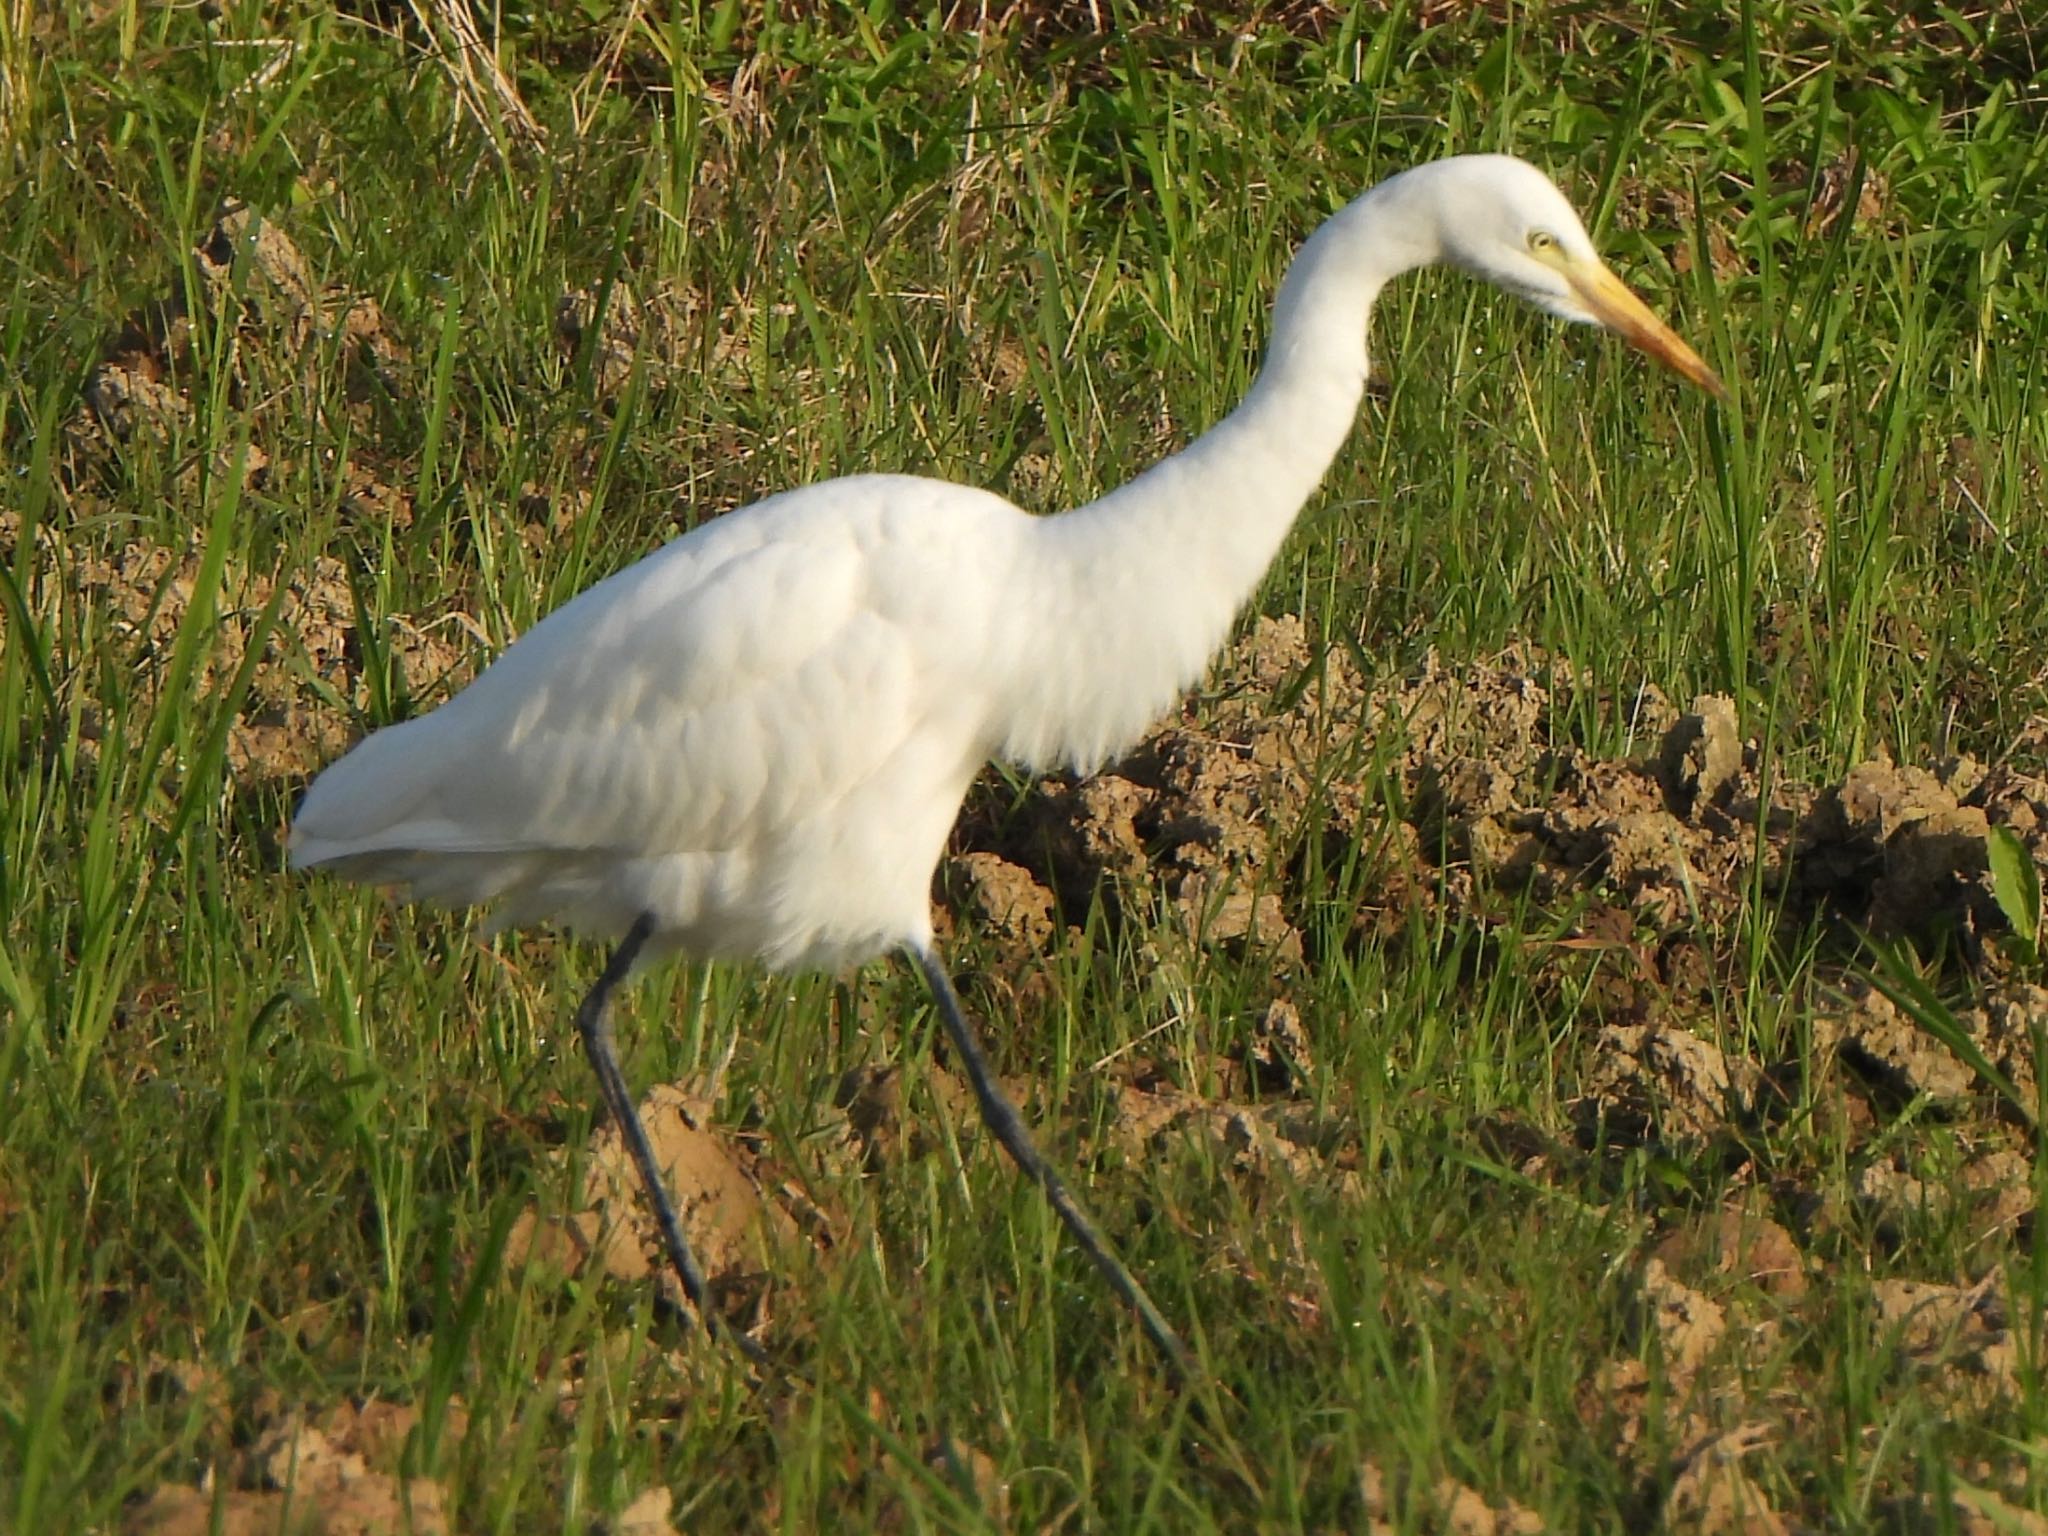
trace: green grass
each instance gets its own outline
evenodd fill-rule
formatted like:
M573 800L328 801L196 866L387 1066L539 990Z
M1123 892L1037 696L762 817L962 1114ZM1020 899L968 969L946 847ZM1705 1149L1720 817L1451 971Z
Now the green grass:
M333 701L360 728L433 704L446 685L407 669L401 629L459 615L477 661L573 593L702 519L784 486L870 467L957 477L1051 510L1106 490L1224 413L1256 368L1271 292L1297 240L1379 175L1443 152L1510 148L1556 173L1621 271L1723 371L1737 404L1715 411L1605 337L1562 329L1452 275L1405 282L1381 303L1374 347L1392 393L1373 404L1258 599L1394 676L1434 646L1453 660L1533 641L1604 687L1731 692L1784 775L1818 781L1868 754L1998 753L2048 707L2048 608L2039 599L2047 314L2041 32L2015 8L1906 26L1854 0L1755 0L1750 5L1472 11L1425 29L1410 6L1093 35L1017 17L984 35L939 25L940 7L827 5L757 28L743 6L507 11L504 53L550 141L499 158L405 23L276 6L59 8L0 19L0 424L6 451L0 645L0 1530L108 1529L137 1495L224 1467L271 1403L464 1403L468 1435L415 1438L412 1468L445 1481L462 1530L577 1530L659 1484L683 1529L985 1528L922 1448L945 1434L994 1458L1018 1527L1172 1531L1356 1527L1366 1458L1413 1492L1398 1518L1435 1529L1423 1491L1442 1475L1537 1508L1555 1531L1639 1528L1676 1439L1622 1452L1580 1398L1601 1361L1652 1351L1627 1324L1633 1262L1664 1212L1713 1204L1740 1183L1726 1156L1600 1149L1533 1185L1482 1134L1499 1121L1566 1142L1591 1013L1513 958L1555 913L1326 947L1290 989L1319 1048L1309 1094L1355 1138L1368 1195L1241 1176L1201 1150L1128 1168L1101 1153L1090 1064L1136 1041L1190 1086L1273 990L1264 962L1217 953L1163 976L1129 927L1046 956L1053 997L1029 1033L993 1022L998 1057L1076 1107L1051 1138L1063 1163L1099 1158L1091 1199L1169 1314L1189 1321L1238 1408L1200 1426L1030 1192L912 1071L908 1110L936 1139L868 1179L828 1159L830 1084L865 1060L922 1060L932 1021L915 977L878 965L845 986L677 967L636 988L622 1026L636 1083L725 1072L721 1111L758 1114L779 1166L844 1218L830 1258L794 1254L774 1308L812 1383L777 1402L627 1286L501 1277L491 1259L523 1204L568 1198L552 1145L583 1143L594 1095L567 1014L600 959L587 945L478 944L468 917L416 913L281 867L293 782L238 776L225 750L263 649L309 688L325 673L289 612L250 593L339 559L358 609L367 694ZM1879 1234L1852 1214L1813 1239L1826 1291L1741 1366L1751 1402L1804 1395L1806 1426L1748 1464L1780 1510L1845 1530L1983 1460L2047 1503L2034 1454L2048 1411L2030 1357L2020 1396L1972 1416L1922 1394L1870 1333L1869 1274L1955 1279L1983 1261L1955 1220ZM407 356L352 401L342 347L194 324L183 421L111 447L70 426L109 335L193 274L189 253L230 193L286 228L322 281L375 299ZM1759 916L1734 935L1724 1039L1800 1039L1814 1005L1816 947ZM556 298L624 283L678 320L616 394L555 340ZM189 606L142 635L83 574L140 540L193 556ZM1860 1155L1817 1095L1767 1151L1840 1205ZM1867 221L1815 219L1816 191L1851 146L1883 196ZM1911 1119L1896 1134L1933 1179L1952 1175L1971 1131ZM409 521L365 517L347 501L351 465L404 494ZM151 1387L162 1360L205 1366L218 1396ZM1589 704L1575 723L1590 750L1641 750ZM2046 1277L2015 1238L2013 1293L2037 1308ZM529 538L529 493L586 511Z

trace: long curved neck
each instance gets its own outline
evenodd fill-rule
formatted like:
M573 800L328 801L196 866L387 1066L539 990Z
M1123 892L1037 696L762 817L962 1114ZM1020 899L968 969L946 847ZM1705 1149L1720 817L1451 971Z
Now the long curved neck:
M1267 357L1249 393L1231 414L1182 450L1110 494L1042 523L1065 624L1046 641L1061 653L1036 657L1038 687L1053 674L1078 679L1071 687L1010 710L1005 754L1027 762L1071 761L1086 770L1130 744L1205 668L1353 426L1366 378L1368 321L1375 298L1389 280L1442 255L1422 167L1381 184L1328 220L1300 250L1279 291Z

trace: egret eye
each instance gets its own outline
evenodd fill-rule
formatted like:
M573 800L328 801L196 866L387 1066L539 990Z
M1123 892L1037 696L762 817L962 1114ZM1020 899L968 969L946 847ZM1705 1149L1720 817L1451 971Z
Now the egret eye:
M1553 254L1557 248L1556 238L1547 231L1539 229L1531 232L1528 238L1528 246L1532 254L1541 257L1547 257Z

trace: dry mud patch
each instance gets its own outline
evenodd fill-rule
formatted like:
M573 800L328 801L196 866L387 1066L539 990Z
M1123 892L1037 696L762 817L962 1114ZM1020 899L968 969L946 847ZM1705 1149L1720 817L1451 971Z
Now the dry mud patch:
M454 1517L447 1489L440 1480L406 1473L405 1456L427 1433L419 1409L370 1398L317 1410L292 1408L268 1394L252 1409L236 1443L196 1485L168 1481L127 1507L120 1528L125 1536L440 1536L464 1528ZM615 1520L593 1527L620 1536L673 1536L671 1491L656 1485L631 1500ZM469 1417L460 1399L448 1401L432 1434L445 1456L453 1456L469 1432ZM158 1368L181 1383L173 1390L194 1391L193 1368Z
M189 616L202 626L189 698L234 709L223 736L227 771L236 785L299 784L349 744L372 700L389 694L428 708L458 689L489 658L486 633L465 608L459 577L435 612L383 614L373 634L359 627L359 590L375 583L374 552L387 533L412 527L417 463L389 453L379 411L413 396L421 367L372 297L321 280L284 225L230 198L205 236L173 265L180 275L108 337L61 429L56 505L34 529L29 604L56 632L96 636L93 658L67 686L78 695L80 767L91 770L109 729L143 740ZM203 515L183 539L161 533L109 541L105 529L127 526L137 485L174 508L203 508L229 477L241 483L244 514L254 516L259 498L311 483L329 486L344 525L365 533L355 569L330 556L264 571L230 558L215 581L206 581ZM669 357L707 355L723 376L740 377L746 317L723 317L741 329L704 340L705 306L696 294L663 290L643 300L622 280L600 294L574 289L557 306L557 343L588 364L598 400L610 402L637 367L658 384L672 372ZM586 495L529 484L516 499L514 533L534 551L559 543L589 510ZM249 423L246 447L206 450L198 425L218 397ZM19 513L0 511L0 559L16 561L23 531ZM134 464L156 462L168 484L132 480Z
M190 283L181 276L170 290L148 303L113 337L82 389L85 411L66 426L73 452L95 462L139 436L163 439L194 416L193 385L204 374L218 369L236 401L258 402L286 382L303 386L329 367L340 368L344 402L359 405L379 392L400 393L410 355L390 332L375 299L321 284L285 230L242 202L231 199L223 204L210 231L191 252ZM248 472L260 475L269 458L258 454ZM225 356L204 355L224 341Z
M1819 1435L1796 1365L1758 1374L1825 1319L1890 1360L1896 1386L1982 1420L2023 1392L2003 1265L2031 1229L2034 1041L2048 1024L2048 995L2018 962L1992 880L1991 840L2004 828L2039 866L2048 829L2048 782L2017 765L2041 755L2030 739L1999 764L1959 757L1924 768L1874 758L1826 785L1795 784L1769 772L1728 699L1704 696L1682 710L1652 690L1591 698L1566 664L1526 651L1451 669L1432 656L1406 678L1367 684L1338 652L1314 654L1296 620L1261 620L1219 670L1217 690L1096 779L1048 778L1023 800L990 794L971 805L941 877L984 970L983 991L1026 1014L1044 997L1035 962L1090 905L1141 934L1148 961L1171 968L1218 949L1271 967L1266 1013L1204 1075L1221 1093L1202 1100L1161 1075L1132 1074L1102 1140L1110 1151L1198 1140L1235 1176L1276 1176L1367 1199L1372 1178L1339 1106L1311 1124L1300 1103L1321 1021L1302 1017L1307 975L1338 945L1403 941L1420 917L1497 935L1534 984L1578 1021L1566 1147L1525 1126L1490 1129L1525 1177L1568 1182L1581 1161L1648 1147L1736 1188L1737 1204L1651 1210L1634 1283L1635 1346L1581 1384L1583 1414L1640 1477L1644 1516L1687 1531L1796 1530L1799 1492L1771 1481L1774 1448ZM1812 1024L1777 1060L1752 1058L1725 1038L1726 996L1751 983L1737 961L1740 927L1764 902L1785 932L1824 935L1804 1006ZM1863 934L1938 958L1972 1000L1953 1006L1967 1058L1862 976ZM1801 1090L1835 1117L1854 1178L1845 1199L1830 1170L1768 1155ZM1944 1221L1966 1232L1966 1271L1865 1283L1861 1268L1914 1257L1902 1233ZM1628 757L1593 757L1559 724L1592 707L1643 744ZM1902 1115L1927 1116L1959 1150L1955 1168L1931 1175L1892 1128ZM1344 925L1328 923L1333 848L1359 855ZM1563 931L1535 942L1516 927L1515 910L1561 915ZM2012 1468L1985 1468L1970 1495L1988 1509ZM1292 1317L1316 1318L1313 1282ZM1435 1522L1458 1527L1448 1493ZM1993 1092L1984 1063L2015 1089Z
M419 1410L373 1399L344 1403L315 1413L286 1407L273 1399L256 1405L241 1444L210 1469L201 1484L165 1483L127 1508L120 1528L129 1536L203 1536L212 1531L234 1536L382 1536L403 1531L432 1536L450 1531L445 1488L435 1479L404 1474L400 1464L408 1443L420 1430ZM440 1436L453 1445L466 1434L466 1415L458 1401L445 1408ZM190 1369L165 1368L185 1393L206 1389Z
M129 461L151 456L170 463L169 504L195 508L207 502L206 482L237 475L248 493L295 483L293 452L336 453L311 446L300 409L343 415L332 435L364 443L375 440L374 405L405 394L412 361L372 298L317 282L307 260L281 227L232 199L178 270L186 275L130 318L108 341L63 426L58 505L35 528L28 601L55 633L91 636L93 648L59 684L76 702L79 770L94 770L109 731L133 748L147 737L157 707L234 706L222 736L227 774L237 786L303 779L346 746L373 693L370 667L382 689L434 702L474 673L481 635L455 605L433 616L391 615L368 638L359 631L357 590L364 577L328 555L298 566L254 570L232 556L210 577L200 526L181 539L155 535L108 541L104 529L132 524L120 511ZM402 465L379 466L361 454L333 465L343 517L382 531L409 527L413 510ZM193 424L207 392L218 389L251 423L247 447L209 460ZM187 692L174 701L163 692L187 627L195 662ZM23 532L18 513L0 517L0 559L16 560Z

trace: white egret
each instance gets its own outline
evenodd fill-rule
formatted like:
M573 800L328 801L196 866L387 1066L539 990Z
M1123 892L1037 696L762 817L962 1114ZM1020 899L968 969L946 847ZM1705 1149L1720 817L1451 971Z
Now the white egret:
M1181 1341L1044 1161L985 1060L934 944L929 902L933 872L970 781L988 758L1090 771L1133 743L1205 669L1350 430L1367 376L1368 312L1390 278L1433 262L1463 267L1569 321L1601 324L1718 397L1716 375L1604 266L1568 201L1542 173L1515 158L1485 154L1427 163L1383 182L1329 219L1301 249L1280 289L1264 366L1241 405L1187 447L1092 504L1037 517L988 492L909 475L855 475L780 494L699 527L554 611L452 700L423 717L376 732L320 775L302 800L291 835L291 860L444 904L492 904L496 927L547 921L621 941L579 1009L577 1025L609 1111L627 1139L686 1295L705 1317L705 1292L618 1064L607 1016L611 993L639 964L668 953L758 960L774 970L839 969L900 949L920 966L988 1124L1177 1370L1188 1368Z

